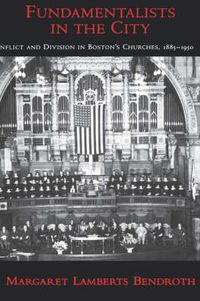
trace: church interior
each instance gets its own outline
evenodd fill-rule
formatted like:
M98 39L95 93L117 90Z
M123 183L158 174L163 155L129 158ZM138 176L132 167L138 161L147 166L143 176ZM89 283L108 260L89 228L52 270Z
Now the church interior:
M0 260L81 260L87 258L94 260L198 260L200 249L200 200L199 196L200 166L200 57L53 57L0 57Z

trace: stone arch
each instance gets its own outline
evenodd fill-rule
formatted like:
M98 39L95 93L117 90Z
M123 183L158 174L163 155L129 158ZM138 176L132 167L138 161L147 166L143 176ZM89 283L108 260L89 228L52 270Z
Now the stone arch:
M98 77L102 82L104 91L105 89L105 79L102 75L102 74L99 73L94 71L85 71L81 73L77 76L77 77L75 81L75 90L77 89L79 80L85 76L88 75L94 75Z
M162 66L160 69L164 71L166 76L168 78L175 89L180 100L183 110L185 116L186 128L188 133L191 134L197 134L198 132L197 119L195 110L193 102L187 90L187 88L185 84L181 82L181 78L180 76L172 65L166 65L163 61ZM156 65L157 67L159 63L155 58L156 57L149 57L150 61Z

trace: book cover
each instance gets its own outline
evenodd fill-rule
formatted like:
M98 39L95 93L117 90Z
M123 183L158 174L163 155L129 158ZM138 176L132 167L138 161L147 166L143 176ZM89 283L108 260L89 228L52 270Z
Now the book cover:
M7 296L46 298L57 298L61 296L68 298L123 298L128 295L141 298L161 296L191 296L199 291L200 217L199 209L200 167L199 155L200 147L200 127L199 123L200 109L200 42L198 36L198 11L196 1L182 2L169 0L113 1L8 1L1 4L0 17L0 272L0 291Z

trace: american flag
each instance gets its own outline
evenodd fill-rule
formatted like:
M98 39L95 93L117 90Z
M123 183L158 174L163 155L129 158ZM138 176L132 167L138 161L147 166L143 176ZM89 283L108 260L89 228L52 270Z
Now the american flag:
M75 138L76 152L77 154L88 155L103 154L105 149L105 137L104 133L105 129L105 104L99 104L97 105L74 105L74 112L75 134Z

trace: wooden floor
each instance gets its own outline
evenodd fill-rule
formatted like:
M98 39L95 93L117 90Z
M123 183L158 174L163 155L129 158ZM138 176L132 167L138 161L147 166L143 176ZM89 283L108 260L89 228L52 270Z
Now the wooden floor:
M33 255L25 255L27 254L15 256L11 258L8 257L0 260L15 261L191 261L200 260L200 256L197 254L185 248L180 248L174 247L168 249L164 248L160 249L161 248L151 250L139 249L133 251L133 253L99 254L72 254L74 255L68 254L58 255L54 253L43 253L37 252Z

